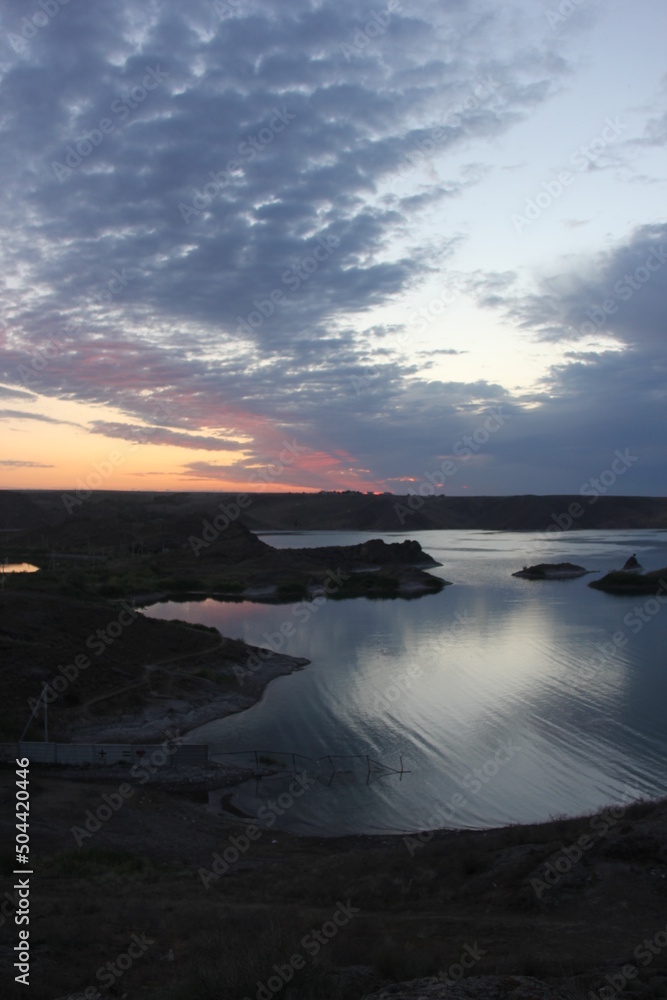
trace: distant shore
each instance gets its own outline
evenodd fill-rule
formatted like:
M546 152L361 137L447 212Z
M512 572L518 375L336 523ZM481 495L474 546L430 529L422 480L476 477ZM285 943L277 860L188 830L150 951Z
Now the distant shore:
M166 524L190 517L196 526L221 515L221 503L232 522L237 518L254 532L297 531L356 531L408 533L431 529L469 529L503 531L542 531L553 535L572 530L647 529L667 529L667 497L613 496L605 493L485 496L452 496L435 492L427 481L415 484L413 494L372 494L353 491L310 493L149 492L93 491L90 500L67 511L62 491L0 490L0 528L7 533L41 528L43 533L56 523L73 523L79 514L90 518L99 503L123 504L132 509L150 506L154 520L163 519Z

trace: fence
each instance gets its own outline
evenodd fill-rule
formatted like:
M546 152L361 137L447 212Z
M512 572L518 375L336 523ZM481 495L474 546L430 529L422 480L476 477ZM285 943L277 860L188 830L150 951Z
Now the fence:
M222 745L182 744L168 754L167 766L206 766L212 759L236 758L236 763L259 770L263 768L296 772L298 766L321 772L328 766L330 775L348 773L359 767L366 768L367 776L383 774L397 774L401 776L410 772L404 768L403 757L399 758L400 767L395 767L377 760L366 754L347 755L327 754L317 758L294 752L269 750L229 751ZM12 763L18 758L27 757L31 763L77 766L109 766L121 764L133 765L150 761L151 755L171 744L91 744L21 741L0 744L0 761Z
M343 755L339 754L326 754L318 758L290 751L269 750L229 751L225 750L222 744L208 746L210 758L237 757L244 757L258 769L263 765L281 770L296 772L298 761L307 762L309 766L321 771L326 761L332 773L348 773L354 765L341 765L336 762L350 761L359 762L366 767L369 777L371 773L396 774L411 773L404 769L402 755L399 759L400 768L393 767L364 754Z
M31 763L40 763L66 765L104 765L109 766L123 763L130 765L139 764L145 759L150 761L150 755L163 748L166 744L101 744L51 743L22 741L17 743L0 743L0 760L12 762L21 757L27 757ZM168 766L206 766L208 762L208 746L204 744L183 744L168 755Z

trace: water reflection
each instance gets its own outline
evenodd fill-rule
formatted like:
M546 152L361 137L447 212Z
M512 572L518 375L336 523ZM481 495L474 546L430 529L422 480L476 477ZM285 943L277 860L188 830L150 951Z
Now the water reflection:
M4 574L15 573L32 573L38 571L39 567L24 562L22 563L16 563L2 564L0 571Z
M316 786L277 824L303 831L323 833L403 831L443 825L442 808L458 794L453 826L468 827L532 821L590 810L611 802L667 794L667 735L661 710L667 691L664 651L667 646L667 612L661 610L634 635L623 621L638 599L611 597L586 587L591 577L553 582L517 580L510 575L526 562L571 561L602 572L623 564L630 550L650 569L667 565L667 532L614 532L543 536L472 532L425 532L418 537L424 549L444 565L437 571L457 585L412 602L359 600L326 603L302 625L293 615L294 606L207 602L155 606L150 614L202 622L258 645L268 645L286 619L296 623L296 632L281 649L312 660L305 670L272 682L261 702L242 714L202 727L188 738L222 744L229 751L270 747L317 757L329 754L368 754L394 766L402 755L410 774L381 776L368 784L356 774ZM246 785L233 795L234 806L253 816L268 794L266 782ZM320 534L269 537L270 544L324 544ZM346 544L369 534L326 534L327 543ZM628 641L620 648L609 641L624 628Z

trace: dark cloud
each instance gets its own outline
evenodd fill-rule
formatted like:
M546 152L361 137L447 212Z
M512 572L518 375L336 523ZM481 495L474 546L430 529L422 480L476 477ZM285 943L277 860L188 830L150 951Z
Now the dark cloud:
M614 371L614 359L569 359L522 408L504 387L483 381L428 380L420 374L428 366L390 347L396 327L370 326L370 310L390 304L444 270L464 237L446 225L448 205L486 177L486 163L455 164L473 141L494 141L527 117L561 87L571 71L555 32L537 42L523 32L519 15L496 5L458 2L403 4L378 33L365 29L380 6L370 0L297 0L281 6L267 0L244 0L224 17L210 0L145 4L121 0L69 4L15 48L8 33L20 34L28 6L9 0L0 13L1 132L3 272L12 284L0 286L3 381L44 396L115 407L128 421L97 421L93 433L205 450L243 450L245 458L230 466L199 462L186 466L188 477L242 477L273 458L284 438L295 436L311 457L289 471L295 482L318 487L329 468L359 482L421 475L482 425L500 404L512 418L460 467L482 493L490 482L499 492L555 438L554 420L570 434L573 396L590 391L600 365ZM604 280L541 289L534 298L514 292L518 275L476 276L471 290L485 307L501 312L530 336L575 338L589 306L661 235L649 231L602 264ZM628 301L604 330L641 358L649 340L658 349L660 287L657 279ZM438 209L446 226L428 245L418 238L416 226ZM431 168L432 179L412 184L413 170ZM430 157L453 153L434 172Z
M20 390L10 388L6 386L0 386L0 399L21 400L27 402L34 402L36 398L33 394Z
M567 265L560 274L542 278L533 294L520 294L516 272L474 276L469 286L479 305L501 309L507 318L525 330L532 331L542 340L557 342L576 342L599 334L617 339L620 345L653 349L661 354L665 348L665 305L667 301L667 223L641 226L623 243L575 266Z
M95 433L117 438L156 445L167 445L198 450L236 451L244 447L238 441L194 434L178 433L163 427L157 427L123 424L105 421L94 421L90 429L91 433Z
M496 310L528 336L561 345L572 344L574 348L564 352L563 362L553 365L542 381L543 392L525 396L520 402L531 405L497 442L497 453L521 476L518 455L529 458L545 492L573 489L605 469L618 449L630 448L637 460L615 487L617 492L662 494L667 487L664 457L664 426L667 397L667 344L664 319L667 306L667 224L640 226L625 242L578 265L571 264L557 275L543 277L534 293L521 294L518 274L475 275L470 286L479 304Z
M68 421L64 421L57 418L53 418L42 414L26 411L7 409L0 409L0 419L12 419L29 420L67 426L79 427L81 425Z

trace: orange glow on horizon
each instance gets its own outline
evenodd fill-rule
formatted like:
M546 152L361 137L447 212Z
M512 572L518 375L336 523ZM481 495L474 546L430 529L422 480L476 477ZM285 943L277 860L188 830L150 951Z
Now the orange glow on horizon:
M253 415L238 438L238 449L208 449L205 438L222 436L209 419L206 427L183 432L177 428L147 427L147 438L143 442L94 432L96 422L133 426L140 424L119 411L104 407L42 397L30 402L5 419L0 467L0 488L66 491L169 491L243 493L306 493L347 489L363 492L376 491L382 484L358 475L366 471L354 467L347 452L310 451L300 440ZM166 432L165 444L151 443L150 433ZM275 461L258 462L254 454L275 455ZM188 446L187 437L193 437L193 447ZM169 434L176 435L172 444ZM234 441L229 435L223 440Z

